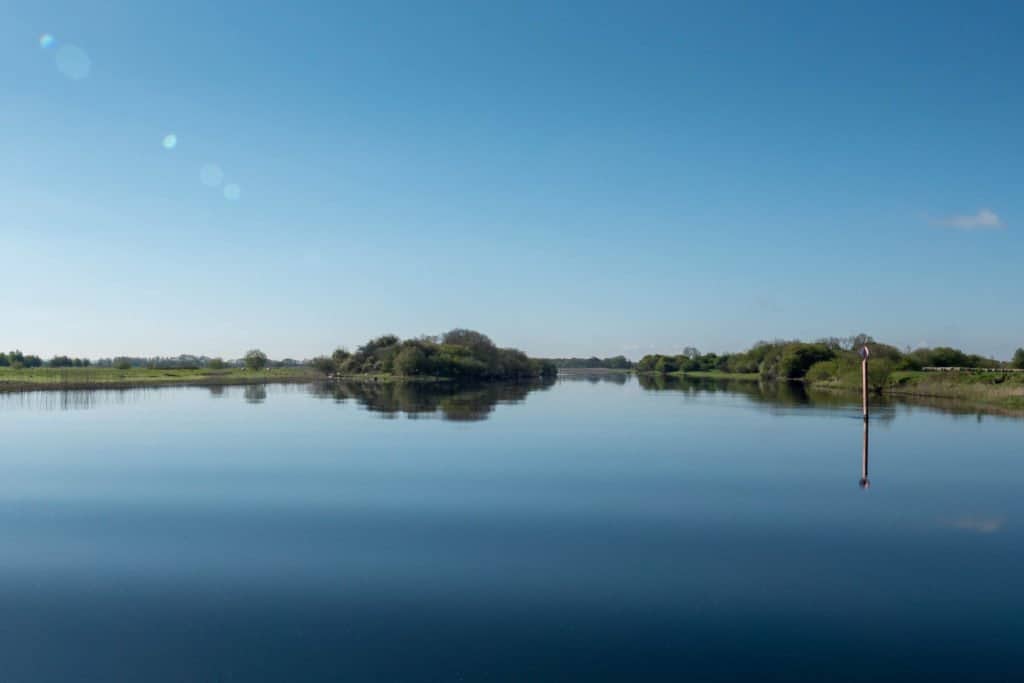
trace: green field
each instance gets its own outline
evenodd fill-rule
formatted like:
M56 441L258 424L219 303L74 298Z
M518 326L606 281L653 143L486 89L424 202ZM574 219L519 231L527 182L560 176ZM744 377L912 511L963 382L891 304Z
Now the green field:
M113 368L31 368L15 369L0 366L0 391L14 391L30 389L95 388L109 388L166 385L197 385L246 384L272 382L303 382L323 378L322 374L308 367L275 368L256 371L239 368L217 369L165 369L133 368L125 370Z

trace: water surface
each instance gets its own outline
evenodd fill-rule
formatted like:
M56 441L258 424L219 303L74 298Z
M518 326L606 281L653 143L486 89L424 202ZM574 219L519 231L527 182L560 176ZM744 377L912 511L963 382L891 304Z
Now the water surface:
M603 680L1019 680L1024 663L1018 644L1024 625L1021 539L1024 421L898 404L878 404L871 423L870 487L861 489L863 428L854 398L806 395L799 387L645 380L613 375L548 383L465 387L421 385L282 385L0 395L0 681L124 680L511 681Z

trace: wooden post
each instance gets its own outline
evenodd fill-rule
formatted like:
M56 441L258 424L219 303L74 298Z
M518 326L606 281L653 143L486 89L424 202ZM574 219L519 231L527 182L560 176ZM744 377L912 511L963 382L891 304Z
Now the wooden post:
M868 395L868 360L870 353L868 348L865 344L859 352L862 359L862 408L863 418L866 422L869 418Z

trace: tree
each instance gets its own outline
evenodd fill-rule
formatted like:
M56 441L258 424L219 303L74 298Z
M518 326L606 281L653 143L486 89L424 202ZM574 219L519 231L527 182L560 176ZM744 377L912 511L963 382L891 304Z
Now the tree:
M338 348L332 353L331 358L337 368L341 367L343 363L349 359L351 355L348 351L342 348Z
M445 333L442 337L442 342L446 344L462 346L476 352L495 349L495 345L491 339L486 335L475 331L462 328L457 328Z
M1018 348L1013 357L1012 364L1013 368L1024 369L1024 348Z
M405 376L410 376L423 373L427 368L427 357L423 350L419 347L414 345L407 345L396 356L393 362L393 372L398 375Z
M268 359L267 355L258 349L249 350L245 355L244 360L246 368L250 370L257 371L264 369L267 365Z
M220 370L225 368L226 364L222 358L218 357L210 359L207 363L207 368L215 370Z
M127 358L124 357L114 358L113 367L119 370L129 370L132 366L131 361Z
M636 370L639 372L653 372L660 357L658 354L648 354L643 356L636 366Z
M848 338L849 349L855 351L859 349L864 345L873 343L875 341L872 336L861 332L860 334L854 335Z
M667 356L660 356L656 362L653 370L658 373L666 373L675 372L680 369L675 359Z
M336 364L332 358L324 356L319 356L310 361L311 366L325 375L331 375L336 369Z

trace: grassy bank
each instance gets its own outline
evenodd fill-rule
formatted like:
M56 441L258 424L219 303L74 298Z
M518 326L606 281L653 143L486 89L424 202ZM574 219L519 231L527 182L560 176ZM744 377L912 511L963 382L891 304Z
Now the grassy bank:
M0 366L0 391L16 391L38 389L74 389L117 388L170 385L216 385L247 384L274 382L304 382L322 378L321 374L308 367L277 368L254 371L239 368L221 369L160 369L138 368L125 369L89 367L85 368L29 368L15 369Z
M960 372L893 371L872 387L875 392L895 396L947 399L987 405L1015 411L1024 411L1024 373L1005 373L980 371ZM813 387L849 391L861 391L860 373L845 373L839 376L817 381L808 380L807 384Z

